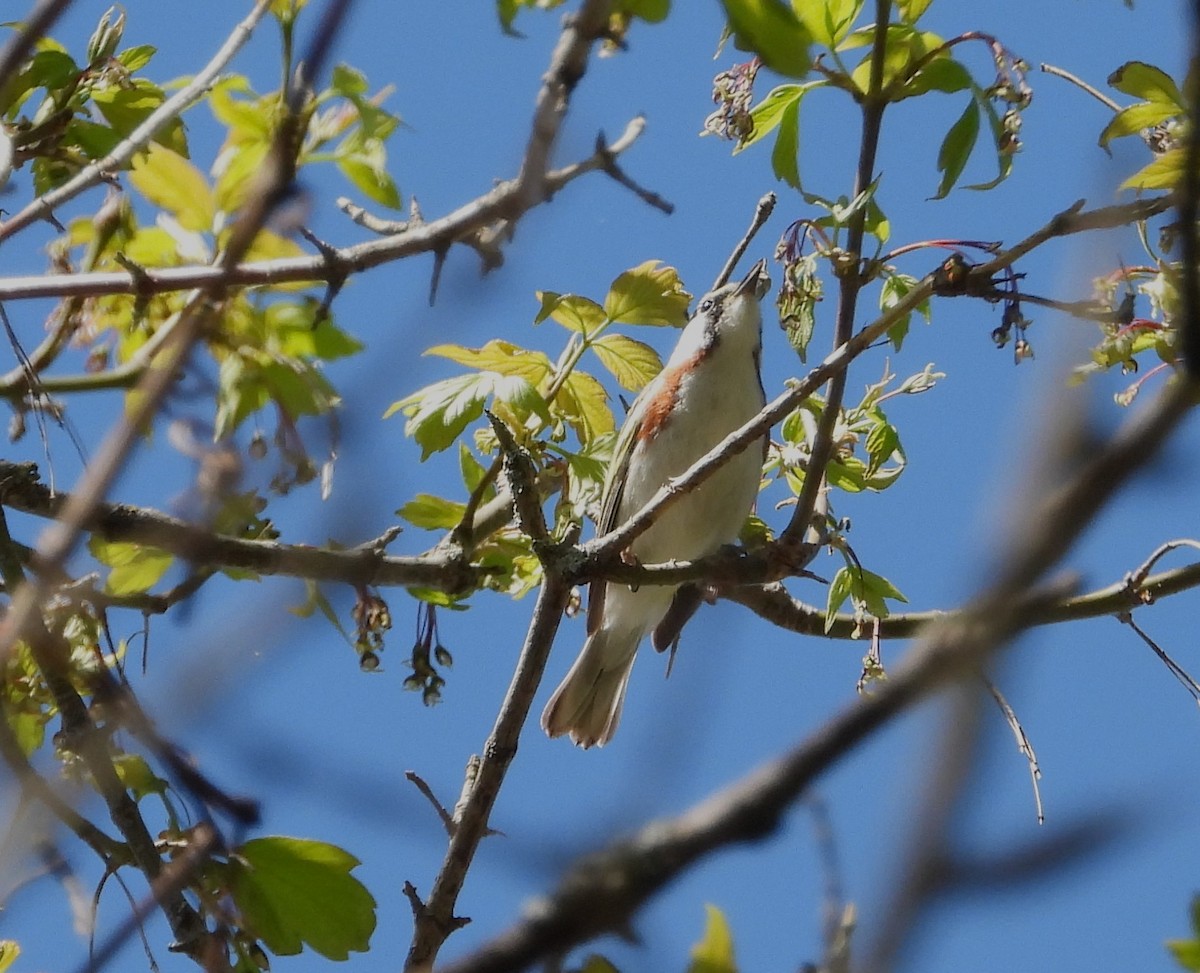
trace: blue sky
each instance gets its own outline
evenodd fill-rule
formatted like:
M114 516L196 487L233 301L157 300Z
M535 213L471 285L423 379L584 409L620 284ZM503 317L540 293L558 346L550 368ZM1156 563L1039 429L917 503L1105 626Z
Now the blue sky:
M379 420L391 401L457 368L417 352L445 339L475 345L497 335L557 352L563 333L532 325L538 289L601 296L617 273L653 257L677 266L693 293L712 280L763 191L777 189L780 207L748 257L767 256L787 222L809 211L772 176L765 145L731 158L728 144L696 137L709 110L710 78L733 58L711 59L721 27L718 4L679 4L663 25L635 25L627 54L593 61L577 92L555 156L563 163L587 154L599 129L615 137L635 113L647 115L647 132L622 165L678 208L667 218L601 176L578 181L521 222L501 269L482 280L472 251L451 252L435 308L426 304L430 258L382 268L352 282L336 305L339 323L368 343L368 354L329 369L345 400L342 447L331 501L303 492L271 507L287 541L356 543L378 535L417 490L454 489L454 462L439 457L422 466L398 419ZM533 604L477 596L469 613L441 615L442 639L456 656L442 705L428 709L400 689L415 603L386 591L396 622L381 674L366 675L329 625L286 613L304 597L299 583L269 579L258 584L212 584L178 621L156 623L143 697L161 724L223 786L264 800L264 833L293 834L338 842L364 861L358 873L380 902L373 953L352 963L393 970L402 963L411 927L403 881L427 893L446 845L437 819L402 774L415 769L449 805L458 796L463 766L489 732ZM980 856L1059 834L1089 811L1115 809L1128 827L1119 841L1083 861L999 895L963 894L928 912L903 966L926 971L1172 970L1162 940L1187 933L1186 904L1200 883L1195 761L1200 714L1151 653L1111 619L1031 632L1005 658L997 676L1040 755L1047 823L1037 828L1025 765L999 715L985 714L986 748L958 838ZM572 855L656 816L676 812L800 739L852 699L865 645L784 636L735 606L717 605L688 630L671 680L649 651L636 667L622 727L611 747L584 753L529 726L492 820L506 835L485 840L457 910L474 918L443 953L458 957L513 920L523 900L549 886ZM946 299L890 364L903 377L932 362L949 376L930 394L893 403L910 467L887 494L836 498L863 562L901 587L914 609L951 608L985 580L1011 515L1029 506L1023 487L1028 451L1048 439L1063 399L1063 368L1086 354L1089 326L1041 312L1030 335L1038 358L1019 367L990 343L999 309ZM1181 75L1184 4L1141 0L1131 12L1118 0L939 0L926 26L946 37L971 28L994 33L1033 65L1034 95L1013 177L992 194L960 190L935 203L937 144L966 99L948 95L899 106L885 119L880 199L892 222L893 245L933 236L1017 240L1081 196L1103 206L1139 161L1133 139L1107 156L1094 143L1108 113L1087 95L1035 69L1048 60L1101 86L1111 69L1136 57ZM397 90L388 103L407 123L390 144L391 168L404 195L417 194L426 216L439 215L516 173L537 86L558 31L558 13L522 16L523 40L501 36L488 5L360 0L336 55ZM788 969L819 958L821 881L809 817L798 809L775 839L710 860L649 905L636 925L644 944L598 943L624 970L682 969L710 901L727 912L744 969ZM864 943L875 928L928 771L941 712L928 705L880 733L820 781ZM1094 586L1118 580L1164 539L1199 534L1194 496L1200 440L1193 421L1163 459L1092 528L1067 563ZM130 0L126 41L159 46L150 74L164 80L196 70L245 11L246 3L177 5ZM22 941L21 971L70 969L86 955L58 886L46 881L19 894L0 917L0 934ZM824 92L803 105L801 169L808 185L830 196L849 191L858 135L849 101ZM1131 233L1066 240L1020 264L1032 292L1086 298L1091 277L1140 257ZM140 453L113 497L171 508L187 490L189 471L160 440ZM1143 610L1138 618L1186 668L1197 669L1193 594ZM316 201L312 229L337 244L363 237L331 205L347 188L331 170L305 177ZM769 395L803 369L768 317L763 375ZM270 24L232 66L265 90L276 83ZM5 248L5 274L39 271L46 234L39 226ZM78 51L105 4L80 0L54 34ZM580 619L563 625L538 706L566 669L584 635ZM207 108L189 114L194 161L209 166L217 143ZM1083 390L1099 425L1116 424L1115 380ZM120 407L117 399L77 406L74 419L88 437ZM851 392L879 378L888 352L880 348L854 365ZM49 306L9 307L28 348ZM274 961L282 973L325 969L328 963L311 954ZM52 443L60 483L78 472L67 442ZM120 922L126 906L112 887L102 899L101 924ZM819 308L815 355L828 348L832 300ZM416 553L433 539L409 529L393 550ZM990 179L992 162L982 153L963 181ZM795 582L796 596L823 603L819 585ZM667 353L673 334L638 334ZM986 79L989 65L982 47L968 62ZM919 276L933 267L927 254L904 267ZM187 965L155 948L164 972ZM33 440L7 454L39 460ZM121 957L126 968L145 962L133 945ZM149 932L157 947L168 935L159 922ZM73 855L87 886L92 863ZM885 662L901 658L900 644L885 646Z

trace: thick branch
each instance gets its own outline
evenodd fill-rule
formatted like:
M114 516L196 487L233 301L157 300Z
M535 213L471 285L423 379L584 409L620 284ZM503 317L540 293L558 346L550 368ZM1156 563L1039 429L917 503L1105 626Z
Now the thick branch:
M153 546L205 568L243 568L267 575L279 575L360 585L418 585L456 593L477 586L481 576L453 551L412 557L386 556L373 544L341 551L229 537L154 510L129 505L96 503L81 526L111 541L127 541ZM12 464L0 460L0 505L41 517L56 518L71 501L72 494L51 491L36 479L36 468L29 464Z

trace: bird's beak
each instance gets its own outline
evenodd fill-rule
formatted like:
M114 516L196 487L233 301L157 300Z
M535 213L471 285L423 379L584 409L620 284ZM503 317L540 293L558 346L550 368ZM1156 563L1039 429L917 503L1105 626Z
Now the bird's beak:
M738 285L735 291L736 295L751 294L760 301L765 295L771 286L771 280L766 270L767 262L765 258L756 262L749 272Z

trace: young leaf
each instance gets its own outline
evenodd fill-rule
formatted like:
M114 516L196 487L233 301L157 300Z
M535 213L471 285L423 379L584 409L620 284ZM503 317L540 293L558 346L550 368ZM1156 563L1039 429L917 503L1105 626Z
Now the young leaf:
M14 940L8 939L0 940L0 973L5 973L19 956L21 952L19 944Z
M609 334L597 339L591 346L604 365L624 388L635 392L639 391L662 370L662 362L655 350L644 343L620 334Z
M612 284L604 302L604 311L609 319L630 324L681 327L687 322L687 310L691 296L684 288L675 267L661 266L659 260L650 260L621 274Z
M440 530L454 528L460 523L466 508L465 504L453 501L422 492L395 512L414 526L429 530Z
M1139 190L1156 189L1172 189L1179 184L1184 172L1185 164L1185 149L1175 147L1160 155L1136 173L1125 180L1118 188Z
M92 534L87 547L94 558L112 569L104 587L109 593L119 596L142 593L151 589L163 576L173 563L174 556L159 549L132 542L109 542L97 534Z
M571 372L555 400L555 406L563 412L567 421L575 430L581 441L586 444L605 434L615 431L615 420L607 404L607 395L602 384L590 374L576 370Z
M492 371L502 375L511 375L523 377L535 385L549 376L554 369L550 360L543 352L526 349L513 343L499 339L492 339L479 349L473 349L454 344L436 345L426 350L423 354L441 357L474 369Z
M722 911L712 904L706 904L706 924L703 936L692 948L688 973L737 973L738 968L735 957L732 936L726 919Z
M1130 61L1117 68L1108 78L1109 85L1124 93L1147 101L1173 107L1176 114L1183 114L1187 111L1186 103L1178 87L1170 76L1156 66L1140 61Z
M948 131L940 147L936 168L943 174L936 194L933 199L943 199L954 186L963 171L977 140L980 122L980 112L977 102L972 99L960 117Z
M482 415L484 403L491 387L491 373L475 373L443 380L426 387L392 404L384 414L384 419L400 411L406 416L405 435L413 438L422 448L422 462L433 453L448 448L470 423Z
M812 38L791 7L777 0L722 0L729 24L740 47L757 53L766 66L785 76L799 78L807 74L811 63L808 50Z
M801 191L801 184L798 166L799 138L799 113L800 101L798 97L784 111L780 117L776 141L772 151L772 168L776 177L793 188Z
M1116 138L1134 135L1180 114L1179 109L1169 103L1159 102L1141 102L1125 108L1116 113L1101 132L1098 140L1100 147L1107 147L1110 141Z
M829 632L835 622L835 615L850 595L853 584L853 577L851 569L846 565L838 570L829 586L825 616L825 633Z
M838 45L852 26L862 8L863 0L793 0L792 5L804 25L817 43L832 49Z
M275 955L295 955L306 945L330 960L346 960L351 951L366 952L376 924L375 901L363 884L349 874L361 862L335 845L304 839L275 836L254 839L237 848L230 859L230 886L232 897L249 929Z
M92 100L105 119L122 138L127 136L165 101L165 94L158 86L144 79L134 78L126 86L110 85L95 88L92 92ZM177 118L161 129L154 139L155 143L173 151L184 158L188 158L188 147L182 121Z
M588 335L605 322L607 318L604 310L600 305L588 298L573 294L561 294L550 291L537 291L536 295L542 304L533 324L539 324L549 317L569 330Z
M764 138L779 125L785 112L797 103L814 83L807 84L787 84L778 86L772 90L756 105L750 111L753 126L749 135L735 146L733 153L736 154Z
M901 19L906 23L911 24L917 21L934 0L896 0L896 4Z
M175 217L184 228L195 231L210 231L213 226L215 207L213 195L203 174L181 155L167 148L153 143L133 161L130 181L149 201L162 208Z

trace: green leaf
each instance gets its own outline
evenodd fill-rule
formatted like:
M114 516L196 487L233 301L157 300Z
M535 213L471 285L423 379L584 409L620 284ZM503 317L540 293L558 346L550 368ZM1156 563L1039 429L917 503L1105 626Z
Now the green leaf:
M386 152L380 140L374 138L363 140L355 140L361 143L354 150L343 153L339 151L336 161L338 167L352 184L371 200L393 209L399 209L402 203L400 194L393 179L386 169Z
M896 5L900 16L903 21L908 24L914 23L923 15L925 11L931 4L934 0L896 0Z
M591 299L573 294L561 294L550 291L537 291L536 295L542 304L533 324L539 324L549 317L569 330L588 335L608 320L603 308Z
M917 96L932 91L951 93L968 89L972 83L970 72L960 63L947 54L943 54L934 58L906 83L900 91L896 100Z
M853 576L850 568L844 566L838 570L829 586L825 616L825 633L829 632L834 623L836 614L850 595L853 584Z
M772 168L776 177L793 188L801 191L801 185L798 167L799 137L799 97L787 107L780 118L778 135L772 151Z
M311 299L300 302L285 301L270 305L265 311L264 321L276 347L283 355L329 361L359 353L366 347L356 338L335 326L327 313L321 314L319 302Z
M619 0L614 6L614 13L635 16L649 23L659 23L667 18L670 8L670 0Z
M620 973L617 967L610 961L606 958L598 954L588 954L578 972L579 973Z
M662 362L655 350L644 343L620 334L604 335L592 343L591 347L603 364L613 375L621 386L633 392L639 391L662 370Z
M19 944L15 940L3 939L0 942L0 973L5 973L19 956L21 952Z
M863 0L792 0L792 7L816 43L832 49L838 45L848 32L861 11Z
M546 402L534 386L526 379L517 375L503 375L493 371L483 371L437 382L392 404L384 414L385 419L398 412L407 416L405 434L413 438L422 448L422 461L453 444L469 424L481 416L487 398L494 395L498 400L526 413L535 413L548 423L552 421Z
M1166 940L1166 946L1180 966L1193 973L1200 973L1200 941L1194 940L1177 940Z
M148 795L164 795L169 787L168 782L155 774L146 760L139 755L126 753L113 757L113 765L123 786L132 792L137 801Z
M964 187L972 190L985 191L993 188L1007 178L1012 168L1012 149L1006 147L1007 134L1004 122L998 113L991 99L984 97L982 92L976 91L976 98L987 117L997 159L998 173L994 178L984 183L970 184Z
M156 548L131 542L107 541L97 534L92 534L87 546L94 559L112 568L104 586L109 593L118 596L143 593L151 589L163 576L173 563L173 555Z
M496 7L502 30L507 34L520 37L519 33L512 28L513 21L519 9L551 9L562 4L565 0L497 0Z
M1129 61L1117 68L1108 78L1108 84L1121 92L1147 101L1174 107L1176 114L1184 114L1186 110L1186 103L1178 87L1169 75L1156 66L1140 61Z
M740 47L758 54L766 66L785 76L799 78L807 75L811 63L808 50L812 37L791 8L777 0L722 0L729 24Z
M1103 130L1098 140L1100 146L1106 147L1112 139L1137 134L1162 122L1179 115L1179 110L1169 103L1157 102L1142 102L1127 107L1116 113Z
M146 151L134 158L129 180L148 200L174 216L185 229L196 231L208 231L212 229L215 215L215 204L212 193L203 174L183 156L161 145L150 144Z
M1134 189L1138 190L1157 189L1173 189L1178 185L1185 171L1185 149L1175 148L1163 153L1136 173L1129 177L1120 185L1119 189Z
M879 301L879 307L882 312L886 312L900 303L919 282L915 277L899 273L887 276L882 283ZM888 338L896 351L900 350L909 328L911 316L910 311L897 319L888 332ZM926 298L917 305L916 310L924 317L926 324L931 322L931 302Z
M529 350L510 342L499 339L491 339L482 348L474 349L454 344L436 345L426 350L423 354L441 357L475 369L490 371L503 375L514 375L523 377L534 384L544 381L553 371L553 366L548 356L541 351Z
M470 492L474 492L487 474L486 468L479 462L466 444L460 442L459 455L460 469L466 489ZM495 495L494 485L486 490L483 497L485 502Z
M154 46L146 44L133 46L118 53L116 57L126 70L132 73L147 65L158 50Z
M555 399L555 406L562 411L567 421L575 430L581 442L585 444L592 442L600 436L615 431L615 420L606 402L608 397L603 385L590 374L576 370L569 375Z
M676 269L670 266L661 266L659 260L650 260L621 274L612 284L604 302L605 315L611 320L640 325L682 327L687 322L687 310L691 296L683 287Z
M335 845L304 839L274 836L251 840L238 848L230 859L230 888L233 899L254 936L276 955L298 954L305 944L327 959L346 960L351 951L366 952L376 924L375 901L368 890L349 873L361 862Z
M722 911L714 905L706 904L706 922L703 936L692 948L688 973L737 973L738 968L735 957L732 936L726 919Z
M897 453L902 453L900 440L896 429L892 424L884 422L872 426L865 440L865 448L869 458L868 475L874 474Z
M736 154L766 137L781 123L784 113L799 101L803 96L815 83L787 84L775 87L756 105L751 109L750 114L753 124L750 134L734 147L733 154Z
M951 126L940 147L937 162L937 169L943 174L938 189L933 199L940 199L945 197L953 187L962 173L977 141L980 123L980 111L977 102L972 99L958 120Z
M892 23L887 27L881 83L885 90L898 78L907 74L919 60L942 44L942 38L935 33L918 31L905 23ZM855 31L848 36L839 49L843 51L863 47L873 48L875 39L875 27L869 26ZM872 56L869 52L851 73L851 79L858 90L864 92L869 88Z
M466 504L453 501L422 492L395 512L414 526L424 529L431 530L451 529L458 526L466 509Z
M134 78L125 86L111 85L92 89L92 100L105 119L122 137L126 137L165 101L165 94L158 86L144 79ZM176 153L186 159L189 154L184 127L181 120L176 118L161 129L154 137L154 142Z
M883 600L909 602L896 586L886 578L862 567L854 572L854 585L856 597L864 603L868 612L878 618L888 618L888 607Z

